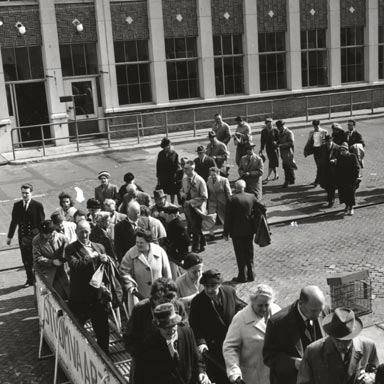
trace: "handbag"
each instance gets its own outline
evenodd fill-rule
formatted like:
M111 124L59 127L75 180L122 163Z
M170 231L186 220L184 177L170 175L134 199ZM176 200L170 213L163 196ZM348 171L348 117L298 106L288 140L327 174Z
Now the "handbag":
M98 289L101 287L103 281L104 271L104 264L100 264L100 265L94 273L90 281L89 280L89 285L90 285L95 288Z
M267 246L271 244L271 234L270 229L265 216L266 215L262 214L259 223L258 228L257 228L254 240L255 244L257 244L261 247L263 247Z

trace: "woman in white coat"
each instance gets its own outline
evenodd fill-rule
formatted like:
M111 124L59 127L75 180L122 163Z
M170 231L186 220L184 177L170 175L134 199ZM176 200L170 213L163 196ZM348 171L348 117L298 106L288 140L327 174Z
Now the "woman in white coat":
M273 289L267 285L261 284L256 287L256 291L250 295L250 303L243 309L235 315L228 330L223 346L223 353L225 361L228 378L234 384L236 380L241 379L248 384L270 384L269 368L264 365L262 353L267 322L269 317L281 309L279 306L273 303L274 297Z
M120 272L122 277L124 288L130 294L136 289L142 298L149 298L153 281L161 277L172 278L170 265L166 252L159 245L152 243L152 232L140 229L136 231L136 245L129 249L123 258L120 265Z

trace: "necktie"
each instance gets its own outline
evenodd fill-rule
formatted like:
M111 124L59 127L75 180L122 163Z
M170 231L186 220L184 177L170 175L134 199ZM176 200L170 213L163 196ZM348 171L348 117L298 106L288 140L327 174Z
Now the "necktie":
M344 368L347 372L348 369L351 356L351 349L353 348L349 348L346 352L344 356L343 361Z
M315 341L314 327L313 326L311 323L311 320L306 320L306 333L308 333L307 337L308 336L310 337L308 337L311 341L311 342Z
M27 211L27 207L28 203L26 202L24 202L24 211Z

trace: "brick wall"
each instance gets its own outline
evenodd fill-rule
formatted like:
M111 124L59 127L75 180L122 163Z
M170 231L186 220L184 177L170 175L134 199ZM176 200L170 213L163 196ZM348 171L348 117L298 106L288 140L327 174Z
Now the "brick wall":
M380 26L384 26L384 0L379 0L379 24Z
M259 32L268 32L287 31L287 0L257 0L257 7L258 29Z
M63 44L87 42L95 42L99 39L97 37L96 24L95 9L93 4L80 3L78 4L56 4L55 7L59 40L59 44ZM83 32L78 33L75 26L71 22L76 18L82 23L84 28Z
M212 25L213 35L232 34L241 34L244 32L243 17L243 0L212 0L211 5L211 9ZM230 16L226 18L224 15L226 14Z
M328 28L327 5L327 0L300 0L300 24L301 30L326 29Z
M128 40L149 39L149 31L148 22L147 5L146 1L135 1L133 2L125 2L111 3L111 13L113 33L113 40L116 41ZM125 19L130 18L128 21Z
M2 47L19 47L35 45L41 45L42 42L39 13L39 7L36 5L27 5L23 6L0 6L0 16L3 20L3 24L0 28L0 42ZM20 35L15 25L19 21L26 27L26 34Z
M366 22L366 0L340 0L340 14L341 26L342 28L346 27L365 26ZM333 0L331 1L337 1Z
M197 17L196 0L162 0L163 19L165 39L166 38L188 37L187 36L193 37L198 36ZM177 18L178 14L180 17L180 22Z

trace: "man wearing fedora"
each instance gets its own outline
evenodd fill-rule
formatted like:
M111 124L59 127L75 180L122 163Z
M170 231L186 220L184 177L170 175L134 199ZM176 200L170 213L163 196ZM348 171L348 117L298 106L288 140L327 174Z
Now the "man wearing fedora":
M262 186L263 164L261 157L254 153L253 149L256 145L251 143L246 143L245 146L246 151L246 155L241 158L238 171L240 176L246 183L246 192L254 194L257 200L260 201L262 197Z
M222 346L228 329L234 315L246 305L237 297L236 292L231 286L226 285L222 285L223 280L221 273L217 270L214 269L203 272L200 283L205 289L193 298L191 303L189 320L195 336L198 348L201 353L208 351L207 368L208 375L214 383L225 384L229 382L226 375L224 358L222 351Z
M209 384L211 383L205 371L205 367L201 356L197 349L196 344L192 330L187 324L183 323L180 315L175 312L175 306L171 303L164 303L156 306L153 311L154 323L156 329L147 336L142 343L141 347L136 359L136 364L134 372L134 384Z
M212 167L216 167L216 163L214 159L206 155L206 151L204 147L205 146L198 146L196 151L198 155L198 157L194 159L195 167L195 172L201 176L204 180L206 182L207 182L209 175L209 169Z
M208 133L209 143L207 146L206 151L206 155L210 157L216 161L217 167L221 170L221 174L226 177L228 176L228 170L226 164L230 154L227 147L223 142L219 141L214 130Z
M119 197L118 188L116 185L110 183L109 181L110 177L110 173L107 171L102 171L98 173L98 178L100 181L100 185L95 188L95 199L99 201L102 205L104 203L105 199L109 198L114 200L117 202L119 201Z
M297 384L371 384L375 383L375 370L379 363L375 345L374 342L366 338L359 336L363 328L362 320L355 317L353 310L344 307L336 308L334 312L326 316L323 321L322 326L328 336L309 345L305 352L299 371Z
M285 181L282 187L285 188L289 185L295 183L295 170L298 168L294 159L294 136L292 131L287 128L285 122L281 120L276 121L276 126L279 132L278 141L278 145L285 175Z
M252 143L252 134L250 125L246 122L238 115L235 119L237 126L235 133L233 136L234 140L234 143L236 147L236 153L235 160L237 165L239 166L242 155L243 157L246 153L245 146L246 143Z

